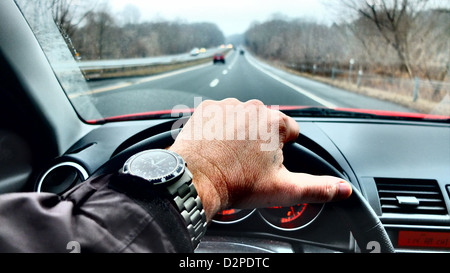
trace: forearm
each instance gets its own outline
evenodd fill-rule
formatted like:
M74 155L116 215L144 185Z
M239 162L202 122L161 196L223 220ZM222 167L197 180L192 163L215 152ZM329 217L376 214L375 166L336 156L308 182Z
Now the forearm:
M0 252L71 252L70 242L75 242L80 248L81 252L192 252L192 247L188 239L187 231L179 215L167 200L157 198L153 199L155 207L152 214L147 211L123 194L115 191L107 186L110 176L104 176L85 182L61 197L47 193L17 193L0 195ZM162 219L170 219L170 223Z

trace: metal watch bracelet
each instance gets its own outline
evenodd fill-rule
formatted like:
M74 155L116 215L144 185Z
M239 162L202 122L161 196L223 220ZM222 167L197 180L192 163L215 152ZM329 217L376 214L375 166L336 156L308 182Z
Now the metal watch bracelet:
M180 213L186 224L194 249L198 247L201 239L205 234L207 225L205 212L199 196L192 181L192 176L189 170L186 168L184 173L181 179L172 185L168 186L167 189L170 195L174 197L173 202Z

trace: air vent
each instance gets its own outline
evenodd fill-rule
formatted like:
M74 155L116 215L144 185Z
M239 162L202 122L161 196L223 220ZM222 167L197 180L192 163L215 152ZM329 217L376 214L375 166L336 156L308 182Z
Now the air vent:
M84 168L80 165L76 163L72 162L62 162L52 167L44 173L38 182L36 186L36 192L48 192L57 194L61 194L63 193L75 185L80 183L88 178L88 174Z
M381 205L382 213L415 214L425 214L440 215L447 214L447 210L439 187L436 180L408 179L375 178Z

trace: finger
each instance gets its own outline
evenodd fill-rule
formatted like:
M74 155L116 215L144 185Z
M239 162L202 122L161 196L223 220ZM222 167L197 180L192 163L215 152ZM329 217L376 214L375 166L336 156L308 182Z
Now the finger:
M280 111L281 118L285 125L285 131L286 129L284 143L286 143L290 141L292 141L298 138L299 134L299 126L297 122L292 118L281 112Z
M286 204L278 204L283 206L295 204L300 202L313 203L322 203L342 200L348 198L352 192L352 188L350 183L338 177L328 176L319 176L302 173L296 173L288 171L286 168L281 168L276 181L276 187L279 191L283 192L285 197L283 201Z

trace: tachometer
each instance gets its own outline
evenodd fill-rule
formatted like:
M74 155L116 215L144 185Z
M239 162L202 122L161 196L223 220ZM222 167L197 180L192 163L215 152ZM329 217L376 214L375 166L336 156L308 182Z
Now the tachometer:
M250 210L246 209L243 210L239 209L227 209L229 210L225 210L218 212L214 218L213 217L213 222L224 223L235 223L244 219L251 215L254 211L254 209Z
M301 228L307 225L313 221L319 214L323 207L323 204L310 204L305 203L299 204L289 207L272 207L258 210L265 221L271 225L279 229L286 230L296 230Z

